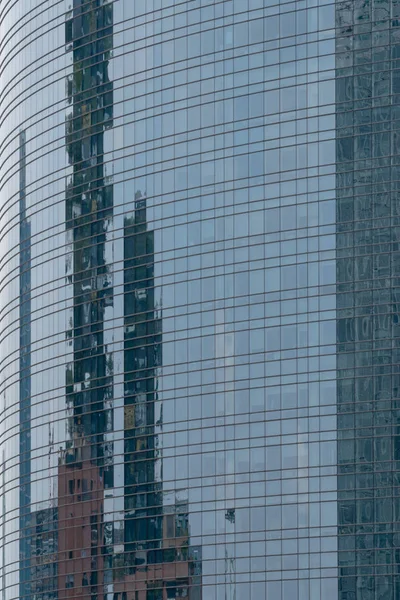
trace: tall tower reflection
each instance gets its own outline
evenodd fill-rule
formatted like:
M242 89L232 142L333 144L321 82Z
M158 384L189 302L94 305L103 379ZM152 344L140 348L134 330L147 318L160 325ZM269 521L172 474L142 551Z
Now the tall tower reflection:
M190 545L189 529L188 496L185 490L175 494L175 502L166 504L164 500L166 496L171 497L163 481L162 444L163 411L158 389L158 379L162 362L162 333L161 306L157 306L155 296L155 265L154 232L148 229L146 198L138 191L135 196L135 206L133 214L125 216L124 237L124 361L125 380L124 435L125 440L124 457L125 510L124 529L125 568L122 580L115 586L116 598L142 600L163 600L167 598L182 598L201 599L201 549Z
M66 450L60 458L58 481L58 512L59 524L58 547L58 587L64 598L103 600L103 530L104 490L113 485L113 469L106 459L109 452L105 435L112 427L112 357L105 342L104 322L107 308L113 305L112 277L106 259L106 241L113 214L113 186L107 182L104 163L105 131L113 125L113 87L108 74L109 61L113 35L113 6L100 0L74 0L72 10L66 22L67 51L72 52L72 74L68 79L68 101L71 108L67 118L67 150L72 173L67 184L66 203L66 226L70 253L67 259L67 277L74 297L68 333L73 359L67 367L66 396L68 420Z
M162 362L161 345L161 320L157 313L154 297L154 231L147 231L146 200L136 193L134 217L125 217L124 238L124 320L125 332L124 336L125 408L124 436L125 442L125 467L124 471L125 487L125 545L126 557L133 564L147 563L159 547L159 541L162 537L162 462L157 446L158 437L155 432L162 428L162 414L157 397L157 371Z
M31 351L31 229L29 220L26 213L26 134L23 130L19 135L20 183L19 197L20 219L19 233L20 237L20 271L19 275L20 291L20 361L21 381L19 391L20 430L20 490L19 494L20 508L20 529L22 533L20 543L20 597L28 596L30 592L30 585L31 575L30 568L31 546L29 538L31 521L30 509L31 497L31 369L30 361Z

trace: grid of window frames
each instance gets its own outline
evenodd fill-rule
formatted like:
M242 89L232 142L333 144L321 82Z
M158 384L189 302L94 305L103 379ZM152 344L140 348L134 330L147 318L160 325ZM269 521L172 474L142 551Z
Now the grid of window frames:
M397 326L397 63L400 44L400 6L397 0L280 0L0 0L0 486L0 587L3 600L157 600L185 598L192 600L395 600L400 597L397 521Z

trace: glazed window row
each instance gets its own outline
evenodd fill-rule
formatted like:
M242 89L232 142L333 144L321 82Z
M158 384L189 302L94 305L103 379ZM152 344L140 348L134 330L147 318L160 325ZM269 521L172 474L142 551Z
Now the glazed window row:
M263 43L266 44L266 66L279 66L279 60L275 55L280 44L275 41L264 41L259 34L260 41L253 46L241 40L241 44L234 46L232 42L233 28L212 28L206 32L178 37L166 42L155 41L153 37L147 38L146 47L143 41L130 44L127 41L114 47L115 52L124 47L126 54L132 54L132 63L134 59L133 53L137 54L137 72L143 72L143 59L139 64L139 59L145 50L149 69L165 67L176 64L187 69L211 62L210 57L217 63L224 59L224 53L232 53L240 63L239 57L248 54L255 56L263 49ZM287 73L283 73L283 77L292 76L296 73L288 63L292 60L298 60L301 75L307 62L307 55L325 57L320 66L321 70L327 69L327 65L335 66L329 58L328 46L332 46L334 38L334 32L330 31L330 35L317 42L307 42L306 36L301 36L301 42L295 46L296 39L292 38L281 50L281 61L286 67ZM10 105L30 88L34 89L37 84L38 78L35 72L28 74L22 91L18 93L18 87L22 87L22 79L6 96L12 94L7 103ZM58 73L64 71L65 67L60 68L64 61L61 59L66 47L59 47L59 57L52 57L51 62L60 61L60 67L52 72L51 80L47 74L41 82L43 87L47 78L47 85L51 85ZM96 54L100 49L92 50L84 38L80 38L82 42L82 52L91 52L91 60L98 60L102 58ZM107 30L95 32L97 39L107 42ZM258 20L250 22L250 26L258 28L263 21ZM221 47L209 53L210 46L214 46L214 36L217 43ZM206 51L200 53L200 35L204 38L202 42ZM257 60L251 68L262 66L264 61ZM176 54L180 57L180 62L174 63L174 46ZM185 65L182 58L186 53L190 65ZM38 61L31 63L38 70ZM248 23L242 23L241 26L247 28ZM127 30L123 30L124 36L127 37ZM295 48L298 48L300 53L295 54ZM113 37L120 41L118 34ZM217 42L221 37L221 44ZM240 25L236 25L236 31ZM227 39L231 41L227 45ZM309 46L309 52L305 49ZM47 66L45 62L42 68ZM30 67L26 64L25 69ZM313 72L317 70L314 66ZM119 60L117 56L114 60ZM5 104L5 99L1 102Z
M250 84L246 81L232 89L232 81L224 91L214 91L214 78L210 76L201 82L184 85L167 89L162 92L165 99L162 103L161 93L154 92L134 100L117 100L113 105L105 100L104 109L111 113L111 108L116 116L115 126L121 126L123 118L125 126L129 126L128 116L134 126L136 143L148 142L160 138L160 133L165 137L173 134L183 136L186 130L193 135L193 131L201 127L207 128L204 134L209 135L224 124L231 124L232 130L236 122L246 120L241 127L247 129L269 123L280 112L286 116L287 121L293 120L292 111L299 111L299 128L305 121L307 108L319 108L320 115L333 114L332 93L335 84L330 70L330 77L316 84L319 91L319 99L307 93L307 86L293 81L292 85L281 87L274 81L263 83L263 77ZM54 127L41 132L42 143L37 133L37 123L32 128L27 124L28 143L32 139L36 153L42 148L48 150L49 142L57 150L56 144L59 139L58 148L66 143L60 130L55 140ZM94 108L85 107L84 119L93 121L93 131L90 135L96 133L95 127L100 127L108 122L100 120ZM75 136L82 130L81 117L77 112L69 121L68 127L73 127ZM203 91L203 100L201 108L198 102L200 91L200 83L203 87L207 82L211 85L209 91ZM84 99L95 101L96 97L91 90L85 91L91 97ZM154 106L143 107L145 98L149 101L153 99ZM12 151L16 154L18 140L13 140ZM329 124L322 125L322 129L328 128L332 129L333 121ZM328 131L324 139L334 137ZM172 118L172 114L176 116L176 127ZM114 94L121 91L114 87ZM123 108L124 116L118 115ZM177 99L173 98L175 88ZM104 64L99 62L98 69ZM59 123L56 129L62 129ZM12 161L12 154L7 161ZM304 125L304 131L299 133L307 133ZM128 89L134 86L124 86Z
M154 30L161 29L157 21L141 19L142 23L137 27L132 27L132 21L126 19L121 23L113 22L114 36L118 49L119 34L124 33L124 47L131 44L140 45L149 41L160 45L164 40L165 47L160 53L160 66L162 62L161 55L168 57L168 42L172 39L189 39L189 53L185 53L181 43L176 49L176 55L182 58L191 58L225 50L229 50L235 47L273 41L281 38L285 47L296 43L300 46L305 43L305 35L312 35L327 30L322 39L326 39L328 31L332 36L333 16L333 5L325 5L318 8L301 10L284 14L280 17L272 11L265 17L261 11L250 13L241 12L231 17L233 24L225 25L227 16L214 19L212 15L207 16L204 14L207 8L203 9L203 15L184 13L175 16L175 21L181 21L172 25L172 18L162 20L164 32ZM82 46L90 41L90 34L79 31L75 35L67 12L65 26L60 15L54 29L65 27L65 42L67 46L75 39L82 40ZM112 25L112 3L107 6L110 17L107 24L102 22L107 19L99 18L95 29L97 38L101 38L107 35L106 25ZM82 18L93 16L93 6L88 6L86 13L83 7ZM48 34L47 30L40 35L36 27L33 42ZM18 57L20 50L9 58L10 62ZM94 11L103 16L104 7ZM189 26L185 21L186 16L192 17ZM27 45L28 35L23 35L23 42ZM314 20L319 11L320 22ZM290 36L298 36L290 40L285 39ZM199 19L196 24L196 15Z
M225 332L223 340L216 341L212 334L187 340L179 341L170 336L164 340L163 354L165 358L163 368L164 376L167 382L169 374L183 375L189 368L193 376L197 377L206 368L207 380L210 384L214 383L213 370L223 361L234 358L236 365L229 370L232 382L246 381L250 377L262 380L266 377L282 377L283 382L292 375L298 375L303 382L316 381L321 377L325 380L331 380L336 378L337 351L340 353L338 366L341 370L338 375L343 380L353 377L357 378L365 376L365 370L369 369L368 375L377 376L381 373L397 375L396 360L394 353L398 351L399 343L393 345L387 341L391 336L391 327L384 328L385 340L380 341L377 334L375 338L376 348L371 350L372 336L359 342L351 339L336 350L336 327L334 321L328 322L310 330L316 335L325 328L328 337L322 350L317 340L313 347L298 346L296 336L302 333L307 334L307 327L288 325L281 329L277 327L260 336L256 330L250 331L246 322L246 329L236 331L236 349L231 349L235 332ZM38 362L32 364L32 377L48 376L54 368L59 369L64 363L71 364L68 360L63 360L63 354L54 357L54 349L44 349L31 355L41 358ZM81 349L82 355L77 357L74 368L76 373L90 372L93 389L101 385L101 372L95 374L92 368L100 365L97 360L91 358L90 346ZM152 375L149 367L143 370L137 366L135 362L128 363L124 370L126 377L146 380L146 376L151 379ZM18 370L12 369L8 364L4 371L9 378L3 386L3 390L8 394L19 380ZM154 346L140 342L136 347L154 354L158 349ZM113 353L111 348L107 353L107 361L112 365ZM265 337L268 344L276 343L276 348L265 348ZM360 338L363 332L363 321L360 319ZM169 384L164 391L174 388L174 384ZM53 389L52 394L57 398L57 392ZM59 350L64 351L64 343ZM250 347L252 356L248 356ZM269 364L264 364L267 357ZM116 350L115 357L119 357Z
M249 208L248 201L261 201L266 198L267 206L291 205L294 201L293 196L300 193L299 210L306 211L305 202L308 198L312 213L310 225L316 226L316 200L324 201L334 198L333 181L333 174L326 173L306 178L302 169L302 176L298 181L297 188L289 181L285 180L286 176L285 172L280 173L284 176L280 185L277 177L267 178L264 186L264 177L260 180L253 180L248 190L243 188L243 183L251 183L247 180L219 182L206 186L207 192L203 197L204 211L216 208L220 216L223 208L227 216L232 215L234 205L237 212L248 212L250 208L257 210L264 207L252 204ZM99 197L99 204L96 208L94 221L107 217L107 211L111 208L104 202L113 188L115 218L120 216L122 211L121 195L126 196L127 211L130 212L135 188L137 193L143 183L146 189L150 224L158 229L163 223L169 227L173 222L166 220L176 216L183 220L186 215L189 221L196 222L195 216L199 214L199 182L192 178L193 186L186 191L177 189L174 193L167 191L167 184L163 195L162 171L146 173L140 177L131 170L128 162L113 176L113 185L105 187L99 182L93 190ZM48 205L50 197L40 197L46 187L42 184L39 188L30 190L28 185L26 192L28 200L27 217L32 218L49 209ZM15 221L20 218L19 211L15 204L16 196L12 193L1 218L4 223L2 227L3 236L7 231L18 225ZM195 164L167 170L163 175L173 179L176 170L178 176L180 171L190 169L199 176L202 163L199 155L193 155ZM65 180L58 178L50 184L57 190L52 197L53 208L64 206L60 191L56 188ZM83 225L86 220L77 213L74 217L74 222L67 221L70 227ZM252 157L245 151L234 160L246 159L245 164ZM79 185L76 181L74 186L69 187L69 192L79 192ZM232 156L226 159L231 171L234 165ZM398 184L395 177L389 188L395 191ZM205 221L209 220L213 213L206 212L203 216ZM283 187L286 193L279 195L278 190L279 186ZM305 221L299 224L302 230L309 224ZM38 233L33 232L32 238L35 244ZM164 203L158 204L161 197L166 199ZM330 208L321 203L321 210ZM53 225L59 230L63 224ZM105 168L114 163L104 163ZM86 169L82 168L82 174L86 174ZM331 217L329 222L333 223L335 219ZM355 170L354 175L363 171ZM360 188L360 192L365 194L365 190ZM211 198L215 192L215 201ZM308 181L309 190L305 189ZM87 232L82 238L88 237ZM246 147L242 145L241 152ZM260 151L261 157L265 153ZM208 162L202 166L207 167Z
M322 236L321 245L325 240L325 230L308 229L312 227L331 225L338 221L345 225L349 236L355 229L361 237L363 231L373 230L378 235L380 230L385 237L390 226L396 235L398 222L396 201L388 193L396 194L399 183L395 178L384 182L355 187L356 196L349 196L350 187L343 187L338 198L334 201L334 191L329 185L333 176L321 176L317 178L300 179L297 189L286 182L252 186L248 189L226 189L220 184L206 188L209 194L197 197L194 190L189 193L189 198L182 192L165 195L165 202L160 205L158 196L147 198L148 223L155 232L162 229L168 232L172 226L187 225L194 229L204 222L204 227L222 217L226 218L227 235L216 227L219 240L251 234L267 234L281 231L289 239L289 229L295 230L291 237L302 238L309 237L314 245L312 252L316 249L316 234ZM114 216L106 228L109 232L122 234L122 226L118 227L125 206L118 200L122 194L127 195L125 218L130 214L133 178L127 178L120 183L114 184ZM32 248L58 238L65 228L65 221L38 233L33 231L30 239ZM3 243L19 224L20 214L13 207L14 216L3 227ZM249 218L252 229L244 228L242 232L231 224L235 211ZM48 211L48 206L37 209L45 199L33 204L27 209L30 221ZM207 244L208 240L195 230L184 245ZM80 235L83 243L96 243L93 233L87 228ZM321 191L305 191L302 184L308 181L313 187L324 186ZM362 244L358 254L365 254L364 246L374 248L373 240ZM85 221L83 216L74 218L74 227L81 227ZM107 214L99 206L95 220L102 220ZM379 195L374 203L376 214L372 213L372 190ZM279 187L286 188L286 195L277 196ZM95 189L100 196L107 193L101 186ZM53 204L62 206L62 200L56 200L57 194ZM297 193L299 202L293 205L293 197ZM52 250L59 250L62 245L52 245ZM9 248L3 258L3 262L8 260ZM351 170L352 176L363 172ZM393 219L389 224L385 219L389 217ZM351 227L353 219L358 222ZM41 254L36 251L36 260ZM256 230L254 220L259 224ZM382 168L381 175L386 175ZM36 191L28 195L36 195ZM373 223L368 222L373 217ZM199 205L200 199L202 212Z

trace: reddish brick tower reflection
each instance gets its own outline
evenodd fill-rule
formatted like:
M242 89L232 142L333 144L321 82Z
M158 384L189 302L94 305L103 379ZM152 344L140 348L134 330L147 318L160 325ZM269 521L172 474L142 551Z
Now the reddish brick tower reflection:
M75 460L69 466L67 453L60 461L58 480L59 497L58 502L59 531L58 538L58 583L59 597L87 600L103 600L103 558L102 554L103 534L102 516L103 512L104 484L98 468L88 459ZM83 458L89 447L75 448L74 459L79 459L80 454Z
M104 534L103 511L104 485L98 469L88 459L84 459L68 463L68 454L63 454L60 460L58 482L59 487L58 510L58 598L88 600L108 600L104 578ZM122 552L124 568L120 570L116 561L113 571L112 600L162 600L184 598L192 600L201 600L201 548L190 545L187 505L182 502L169 507L165 507L162 519L163 539L159 549L149 557L144 553L136 553L135 564L128 565ZM84 455L87 448L82 447L74 458Z
M187 506L180 504L168 508L164 506L163 527L163 538L161 546L157 553L149 557L150 562L146 563L146 554L142 553L142 561L136 560L136 565L129 569L130 573L124 575L123 580L114 584L114 600L161 600L186 598L190 600L201 600L202 596L201 579L201 548L190 546Z

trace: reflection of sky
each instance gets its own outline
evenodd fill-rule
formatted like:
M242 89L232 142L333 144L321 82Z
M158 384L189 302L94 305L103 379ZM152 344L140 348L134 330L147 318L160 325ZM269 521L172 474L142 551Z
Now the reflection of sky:
M319 112L317 106L334 101L334 42L332 30L325 35L324 52L319 68L332 69L318 75L315 58L301 63L307 75L294 78L298 89L280 87L280 100L277 92L268 92L270 123L265 130L267 199L255 188L228 193L188 199L185 206L202 221L172 226L156 232L156 248L164 250L156 256L158 283L162 283L163 317L163 376L161 382L163 405L163 491L188 487L191 544L203 546L203 585L210 585L207 598L217 598L215 584L225 584L229 600L248 599L250 589L264 598L266 593L277 599L312 598L337 599L336 505L335 272L335 120L333 103ZM224 168L239 178L249 176L245 159L226 161ZM226 145L250 144L247 131L226 135ZM154 226L165 225L169 206L153 208ZM208 168L201 172L209 184L217 183L221 173ZM177 185L177 178L162 180L165 192ZM169 251L189 244L188 257ZM248 107L237 99L236 107L245 119ZM232 524L225 515L234 507L236 520ZM256 170L258 157L252 155L251 163ZM287 112L278 118L279 105ZM186 203L177 192L176 203ZM257 143L240 148L256 149Z
M31 272L32 285L31 322L32 352L31 356L32 372L31 380L32 392L31 420L31 493L34 511L54 505L58 493L57 484L57 474L59 450L65 447L66 432L65 413L65 364L68 360L68 346L66 342L67 316L66 309L70 301L71 291L65 283L65 246L67 242L65 227L65 179L60 178L47 186L45 192L29 192L38 187L37 180L43 180L55 171L65 168L65 149L62 145L51 153L51 161L40 159L35 161L27 171L27 195L31 216L32 237ZM62 138L65 132L65 116L61 111L53 117L55 129L47 134ZM54 85L54 94L59 97L65 96L65 84L61 81ZM31 154L36 142L27 139L27 153ZM41 105L46 106L47 89L42 92Z
M112 352L113 376L113 398L109 400L113 410L113 431L105 433L105 442L109 449L110 453L108 460L113 463L113 488L108 490L105 494L104 509L104 522L113 522L114 530L114 553L123 552L124 548L122 544L124 519L123 515L124 505L124 441L122 433L124 429L124 298L124 242L122 233L124 226L124 213L123 196L115 193L114 187L114 202L113 219L107 225L108 232L105 247L105 260L108 265L112 265L113 305L105 308L104 319L104 342L109 352ZM120 171L122 166L117 154L113 154L114 147L120 146L113 128L103 132L104 148L108 160L112 158L109 165L105 164L105 174L112 181L113 170ZM122 76L122 72L118 72L120 61L120 52L116 48L113 52L114 60L110 63L108 74L111 81ZM113 119L121 117L118 107L122 107L123 93L123 88L117 86L113 90ZM115 24L123 21L123 4L118 2L113 4L113 20ZM113 35L115 47L119 45L118 41ZM122 134L123 128L117 128L117 133Z
M0 393L3 409L0 440L2 457L7 467L3 478L8 484L2 495L3 533L8 536L4 557L5 566L1 586L6 598L20 597L17 573L19 557L19 448L19 391L15 376L19 362L19 332L16 328L19 318L19 277L15 276L19 269L19 205L17 201L19 189L19 135L22 125L26 133L26 201L31 237L31 365L32 418L31 429L32 502L39 502L32 509L48 506L49 495L58 491L42 478L47 476L49 465L54 469L58 459L48 454L49 431L56 449L66 437L63 421L57 422L65 408L65 317L61 309L65 306L66 293L64 286L65 260L58 248L64 246L65 214L65 180L51 183L49 175L65 166L64 136L65 132L64 115L62 111L48 118L51 132L40 122L42 115L37 113L40 107L65 100L65 83L62 77L58 81L46 79L47 88L43 90L43 78L48 78L48 52L57 38L57 28L38 37L37 33L50 14L34 0L25 0L24 11L30 18L21 18L21 7L13 3L2 14L2 56L4 60L2 76L2 89L6 94L3 99L8 108L4 115L1 140L4 145L2 170L3 178L1 193L3 199L0 220L0 226L3 232L0 250L2 274L9 273L8 280L0 295L2 314L2 331L7 333L0 343L1 376ZM64 7L61 2L52 8L53 25L64 29ZM61 311L48 317L49 307L53 303L59 303ZM64 47L56 64L58 68L64 67ZM56 344L48 349L46 336L53 335ZM44 364L49 369L38 375ZM45 240L41 233L47 231ZM46 267L40 265L46 259Z

